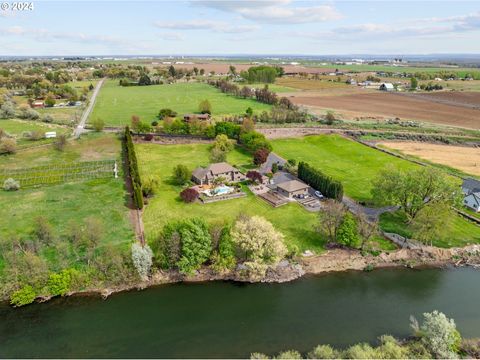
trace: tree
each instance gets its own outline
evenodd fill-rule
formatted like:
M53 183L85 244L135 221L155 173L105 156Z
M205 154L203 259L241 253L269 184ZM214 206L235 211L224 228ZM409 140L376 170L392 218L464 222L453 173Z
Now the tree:
M168 72L171 77L175 77L177 74L175 67L172 65L170 65L169 69L168 67Z
M262 264L275 264L285 256L287 252L284 242L284 235L275 230L272 224L262 217L256 216L252 217L240 217L236 222L232 230L232 239L237 246L244 255L244 260Z
M294 350L288 350L280 353L276 357L276 359L302 359L302 356L298 351Z
M208 99L204 99L206 100L202 100L199 104L199 112L203 114L212 114L212 107Z
M159 119L162 120L168 117L173 118L177 116L177 113L171 109L167 108L163 108L161 109L160 110L158 116Z
M134 266L142 280L148 279L152 265L153 252L152 251L148 244L142 245L137 242L132 243L131 251L132 261Z
M415 77L411 77L410 80L410 89L413 90L417 89L418 85L418 81Z
M449 230L452 226L453 213L450 206L448 204L440 203L435 204L435 203L424 207L419 211L417 216L412 221L410 225L413 232L413 237L418 240L426 244L430 243L431 246L434 240L439 240L445 237L445 235L449 233Z
M44 103L46 108L47 107L53 107L55 105L56 101L54 97L53 96L49 96L45 99Z
M20 189L20 183L12 178L9 178L4 181L3 188L6 191L16 191Z
M210 158L212 162L222 162L226 161L227 154L233 149L233 145L230 139L224 134L216 135L215 141L211 149Z
M407 216L408 222L411 222L424 207L436 203L451 205L458 203L459 195L458 187L453 179L447 176L437 169L430 167L423 167L405 171L389 166L380 172L376 179L373 182L372 194L375 201L381 204L400 206Z
M338 230L343 221L343 219L347 211L345 207L342 203L331 200L325 202L319 213L319 225L317 229L319 232L327 236L331 242L336 242Z
M256 165L260 165L266 162L270 152L269 150L264 148L259 148L261 149L256 150L253 156L254 158L254 164Z
M47 284L49 291L52 296L63 296L67 294L70 290L73 278L77 271L73 269L65 269L58 273L54 273L50 274Z
M235 252L235 247L232 239L230 226L224 226L221 230L217 248L213 250L212 259L212 266L216 271L221 272L226 270L230 270L234 268L236 263Z
M457 353L461 342L461 336L457 329L454 320L448 318L442 313L436 310L432 312L423 314L423 324L418 328L418 324L414 318L411 325L416 334L420 336L422 342L434 356L441 359L456 358L458 357Z
M96 132L100 132L104 129L105 125L104 121L100 118L96 118L92 123L92 125L94 129Z
M32 286L28 285L25 285L20 289L16 291L11 295L10 300L11 305L18 307L30 304L35 300L36 296L37 296L35 291Z
M192 188L185 188L180 194L181 199L185 202L187 203L191 203L195 201L199 198L199 194L198 191Z
M250 132L254 131L255 127L254 121L249 117L245 117L243 120L241 130L242 133Z
M138 85L142 86L146 86L151 85L151 80L149 76L145 73L143 73L140 77L138 84Z
M378 231L378 218L373 219L369 219L362 210L357 217L357 223L358 233L361 238L361 244L360 246L361 250L364 250L369 241Z
M136 115L132 115L131 118L131 127L133 131L138 132L139 130L140 121L140 117Z
M340 353L331 346L327 344L325 345L319 345L315 347L312 351L308 353L308 358L311 359L336 359L340 358Z
M273 163L271 169L271 170L274 175L277 171L278 173L278 165L277 163Z
M224 151L218 148L214 147L213 146L210 152L210 160L212 163L225 162L227 158L227 153Z
M340 225L338 228L337 233L336 241L341 244L350 247L355 247L357 244L359 239L358 236L358 232L356 220L350 212L346 212Z
M53 144L54 148L59 151L64 151L65 148L67 144L67 138L65 134L60 134L55 140Z
M13 138L2 138L0 141L0 154L12 154L16 153L17 145L16 140Z
M192 174L190 170L184 165L180 164L179 164L174 168L173 173L174 180L177 185L183 185L190 181Z
M236 68L235 66L231 65L229 67L229 74L233 77L235 77L237 75Z
M212 240L206 223L203 219L195 218L193 219L187 220L180 226L179 231L181 238L181 256L177 263L177 265L181 273L186 274L190 274L201 266L205 262L209 259L211 251L211 244Z
M247 172L246 177L251 181L258 184L262 182L262 176L259 172L252 170L251 170Z

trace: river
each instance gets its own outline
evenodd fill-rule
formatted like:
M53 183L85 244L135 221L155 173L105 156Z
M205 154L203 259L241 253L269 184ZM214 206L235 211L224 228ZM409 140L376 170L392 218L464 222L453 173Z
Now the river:
M226 282L217 282L190 284L174 284L114 295L105 301L95 297L75 297L58 299L42 304L35 304L18 310L0 304L0 357L14 358L43 357L143 358L156 357L248 357L251 352L257 351L271 354L288 349L297 349L304 352L321 343L344 346L361 341L374 342L378 336L386 333L401 337L410 335L409 316L413 314L419 318L422 312L439 310L454 318L461 333L467 337L480 337L480 271L469 268L442 270L438 269L418 270L377 270L369 273L351 272L306 277L290 283L280 284L242 284Z

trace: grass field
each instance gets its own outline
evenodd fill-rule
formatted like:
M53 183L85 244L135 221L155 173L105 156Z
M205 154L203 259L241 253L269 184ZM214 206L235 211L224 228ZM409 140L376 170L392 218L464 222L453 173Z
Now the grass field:
M30 236L35 219L40 216L45 217L52 226L57 235L64 235L68 225L72 222L82 225L88 217L97 218L103 225L102 243L119 243L131 241L134 237L128 218L128 210L124 204L126 194L122 178L116 179L111 179L100 179L82 182L28 189L24 189L14 192L2 192L0 199L0 218L10 220L0 222L0 236L5 238L14 234L21 238Z
M56 131L58 135L58 133L63 133L70 130L64 127L53 124L49 124L37 121L33 121L16 119L5 119L0 121L0 128L9 134L14 136L18 136L27 131L37 131L37 130L46 132L49 131Z
M187 113L193 113L198 111L199 102L205 99L209 100L212 106L212 116L217 117L224 115L243 114L249 106L256 112L270 109L269 105L263 104L251 99L243 99L224 94L212 86L201 83L179 83L167 85L138 86L126 87L119 86L117 81L107 81L102 88L98 97L93 111L89 120L100 118L104 120L107 125L118 126L130 123L132 115L138 115L144 121L149 123L155 120L160 108L171 108L180 115Z
M272 141L275 152L286 159L295 159L298 161L305 161L320 169L325 173L341 181L344 184L345 194L358 201L369 201L371 198L371 183L380 170L388 164L391 164L402 169L409 169L416 166L408 162L367 147L356 142L337 135L321 135L319 136L310 136L301 138L279 139Z
M244 85L253 88L262 89L266 85L268 85L269 90L279 94L286 93L298 91L299 90L295 88L282 85L281 86L278 82L273 84L256 83L250 84L246 84ZM243 83L239 83L238 86L243 87ZM281 79L280 77L279 80Z
M321 90L342 89L351 88L352 86L347 84L344 82L338 82L323 80L319 80L307 79L296 77L285 77L283 78L279 78L275 81L277 86L281 86L287 88L292 88L300 90Z
M171 178L173 167L178 164L183 164L192 170L198 166L204 166L208 164L209 146L204 144L186 145L170 145L138 144L136 146L140 169L142 176L151 175L160 178L160 185L156 196L150 200L144 211L143 217L147 238L150 242L155 239L163 227L168 221L193 217L203 217L210 223L216 223L226 221L232 221L241 213L263 216L273 223L275 227L285 235L286 241L290 249L296 248L302 251L307 249L314 250L318 252L322 250L324 241L313 229L317 221L317 214L309 213L298 204L292 203L275 209L249 192L246 198L235 199L207 204L184 204L178 196L183 187L172 185ZM234 150L228 155L228 162L241 168L250 167L251 157L240 151Z
M457 215L452 218L452 223L451 230L445 233L443 239L438 239L433 242L434 246L442 247L446 248L451 247L459 247L471 244L480 243L480 227L472 223ZM393 232L406 237L411 238L412 234L407 227L405 223L405 216L400 213L386 213L381 215L380 220L380 225L383 230L387 232Z
M120 154L120 142L114 134L98 134L92 133L87 135L83 135L81 139L74 141L70 141L63 152L55 150L52 146L48 146L37 148L33 148L21 151L13 155L0 155L0 168L21 168L45 165L51 163L60 163L74 161L88 161L119 158Z

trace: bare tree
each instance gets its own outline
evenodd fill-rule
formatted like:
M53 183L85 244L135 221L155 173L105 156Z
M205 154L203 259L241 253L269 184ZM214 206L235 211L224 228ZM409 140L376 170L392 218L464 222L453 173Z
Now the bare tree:
M361 250L364 250L370 239L377 234L378 230L378 218L370 219L361 211L357 217L357 225L358 231L361 237Z
M317 229L317 231L324 234L328 237L331 242L335 242L337 237L337 232L347 211L345 206L341 202L330 200L325 202L323 207L319 213L319 223Z

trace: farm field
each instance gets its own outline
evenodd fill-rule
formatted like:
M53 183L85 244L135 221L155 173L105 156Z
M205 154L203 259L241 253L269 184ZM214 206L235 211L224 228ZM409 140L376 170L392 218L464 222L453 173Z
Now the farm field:
M209 165L209 144L172 145L136 144L137 156L142 177L148 175L159 177L160 183L157 193L149 202L144 211L143 218L147 240L152 241L157 237L163 226L169 221L193 217L201 217L212 223L227 221L232 221L241 213L263 216L273 223L275 227L285 235L286 243L290 249L322 251L325 240L315 232L314 227L317 221L317 215L306 211L299 204L291 203L275 209L262 200L249 193L247 197L206 204L184 204L178 196L183 187L173 185L170 180L174 165L183 164L192 170L198 166ZM241 169L251 167L252 157L236 149L228 155L227 161Z
M119 86L117 81L106 81L99 94L93 111L88 121L101 117L108 126L122 126L130 123L131 115L138 115L140 119L149 123L155 120L160 108L170 108L180 115L187 113L194 113L198 111L199 102L205 99L209 100L212 106L212 116L217 117L224 115L243 114L249 106L256 112L270 109L270 105L263 104L251 99L241 99L223 93L212 86L202 83L178 83L167 85L140 86L124 87Z
M377 144L388 149L398 150L402 153L413 156L443 165L445 165L471 175L480 176L480 152L477 148L460 146L443 145L419 142L387 141L383 141Z
M345 111L353 115L361 116L370 115L380 115L390 117L398 117L404 120L417 120L439 124L471 128L474 129L480 129L480 110L459 107L407 96L376 92L378 93L367 93L351 95L335 96L305 96L301 95L290 98L295 104L311 106L316 108L336 110L340 112Z
M300 90L331 90L338 91L339 89L343 90L352 89L356 89L357 87L349 85L344 82L341 82L322 80L307 79L296 77L283 77L277 79L275 83L277 85Z
M456 91L438 91L440 92L418 93L411 94L413 97L444 104L474 109L480 109L480 92Z
M64 133L69 131L69 129L55 124L50 124L42 122L16 119L5 119L0 121L0 128L9 134L17 137L21 136L23 132L30 131L41 131L45 132L52 131L56 131L58 135L60 133Z
M409 169L416 166L411 163L406 161L375 150L349 139L336 135L320 135L318 136L309 136L301 138L295 138L277 139L272 141L274 151L285 159L295 159L298 161L305 161L320 169L325 173L343 182L346 195L358 201L367 201L371 200L371 183L379 171L389 163L402 169Z
M68 143L64 151L60 152L56 150L51 146L27 149L8 156L0 156L0 169L11 168L13 169L46 165L52 163L61 163L75 161L88 161L110 159L116 159L120 157L121 142L114 134L93 134L83 135L81 139Z

